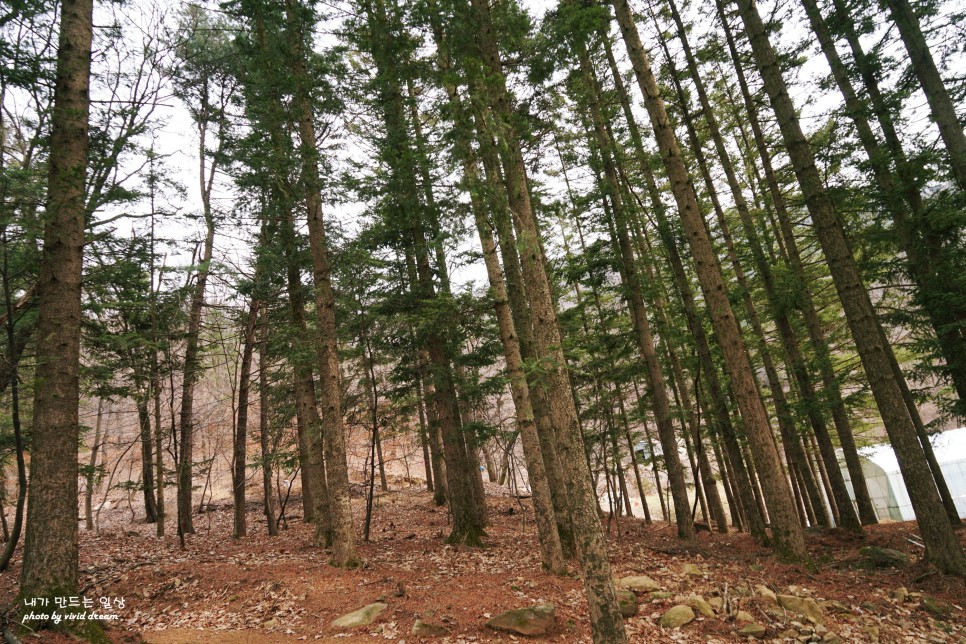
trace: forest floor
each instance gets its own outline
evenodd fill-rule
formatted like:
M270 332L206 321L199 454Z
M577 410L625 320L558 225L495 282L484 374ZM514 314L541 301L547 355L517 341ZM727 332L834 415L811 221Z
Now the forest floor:
M507 642L531 639L552 642L590 642L589 620L579 578L551 576L541 570L530 501L492 494L488 500L491 523L484 550L447 546L448 522L446 509L433 506L430 494L412 487L379 496L370 543L358 545L365 566L351 571L329 567L327 552L311 545L312 528L293 518L278 537L267 537L261 509L252 503L248 516L250 537L231 540L231 507L218 508L195 518L196 534L187 536L183 551L175 534L158 541L154 526L118 520L97 535L81 531L80 556L82 594L98 605L100 598L113 598L113 605L101 612L118 615L108 632L115 642L261 644L306 641L419 643L411 631L416 618L445 627L450 633L436 642ZM609 524L610 557L615 576L647 575L660 585L659 591L639 596L639 612L625 622L632 642L731 642L749 639L738 633L745 624L734 617L738 609L765 628L764 640L795 642L966 642L965 582L936 574L916 559L921 549L907 538L916 533L916 524L894 523L870 528L862 538L834 531L808 533L808 546L819 568L779 564L745 534L700 534L692 545L678 542L672 526L627 517ZM500 612L549 602L556 607L556 624L547 634L532 639L488 629L486 621ZM678 629L662 629L657 618L691 594L700 594L716 608L714 617L701 617ZM778 593L813 599L824 608L823 626L808 623L805 618L772 605L753 590L761 584ZM861 570L858 549L868 544L907 552L913 563L897 568ZM332 626L333 619L378 600L389 606L370 626L346 632ZM19 573L19 552L12 569L0 577L0 603L11 606ZM922 607L931 597L950 612L938 619ZM23 639L56 643L73 641L60 634ZM365 501L356 498L357 521L362 516Z

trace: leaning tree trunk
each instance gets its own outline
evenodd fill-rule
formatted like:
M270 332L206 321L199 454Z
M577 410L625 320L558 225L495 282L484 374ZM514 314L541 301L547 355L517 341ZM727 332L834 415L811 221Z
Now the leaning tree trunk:
M520 432L531 486L543 567L555 574L564 574L566 570L551 494L530 397L530 392L523 366L519 340L514 324L491 225L488 220L482 193L484 189L475 160L467 144L457 151L462 160L464 175L480 240L505 357L517 421L517 427ZM464 112L455 86L448 86L447 90L451 105L458 116L458 123L468 144L470 133L470 124ZM491 481L495 481L495 473L488 465Z
M78 418L82 272L85 219L84 188L87 162L93 0L62 0L53 111L51 120L48 192L42 261L38 283L38 317L30 479L23 564L21 570L19 592L22 597L58 597L78 595L78 536L77 507L79 422Z
M946 88L921 29L919 20L909 0L885 0L909 56L912 68L926 96L932 116L939 130L941 138L949 155L949 162L959 189L966 192L966 138L950 94Z
M497 120L505 150L503 161L508 202L518 228L518 244L529 295L537 352L546 362L543 384L551 419L555 428L558 442L558 456L565 472L570 493L571 513L590 616L594 642L619 644L627 641L597 511L598 506L586 461L583 438L571 387L556 311L541 245L539 228L531 200L519 135L513 123L513 112L487 3L483 0L471 0L473 13L484 65L488 76L486 97Z
M520 432L532 491L537 524L541 547L541 557L544 568L558 575L567 572L556 524L551 495L530 400L529 388L525 376L517 338L507 300L505 287L496 255L496 246L484 214L480 212L477 222L490 282L509 374L517 419L517 426Z
M696 266L700 283L711 314L713 325L722 349L724 360L755 457L755 462L771 518L773 544L777 555L784 560L805 560L807 556L802 529L795 512L793 500L784 477L764 406L758 393L747 348L731 308L719 265L698 207L697 199L659 90L645 53L627 0L611 0L617 12L617 19L642 92Z
M786 364L798 385L810 423L818 440L823 461L830 480L840 524L847 529L861 532L861 523L851 503L843 476L839 467L831 437L819 407L819 402L799 346L798 340L776 288L771 266L765 254L724 141L714 112L689 43L684 25L673 1L669 0L669 6L686 58L689 71L721 166L724 171L747 239L751 249L754 262L762 281L786 359Z
M695 537L683 467L678 452L678 445L672 421L670 404L663 370L659 361L644 304L637 264L630 238L625 210L613 157L614 145L605 126L599 102L599 86L591 68L588 54L584 43L578 41L577 46L583 78L587 88L587 93L597 145L603 162L605 182L610 197L616 233L615 243L621 262L621 275L639 350L647 371L655 417L674 504L675 518L679 538L687 540Z
M731 30L720 2L717 2L718 16L721 21L754 138L759 157L762 163L766 185L772 201L780 230L779 239L783 238L789 264L799 287L800 298L796 303L804 318L809 339L816 356L825 396L830 403L833 421L844 455L856 498L861 522L865 525L874 525L877 520L856 446L849 416L833 366L824 328L812 298L804 267L781 189L771 162L771 156L757 114L757 109L750 93Z
M533 323L509 208L497 151L492 137L479 131L480 151L490 195L494 198L493 211L494 227L503 264L507 296L519 342L521 355L524 362L538 360ZM570 501L563 471L557 452L556 432L551 421L544 387L540 384L540 375L534 371L527 375L532 405L545 468L552 498L558 533L565 556L571 558L576 557L576 545L570 513Z
M738 0L739 13L752 46L754 57L779 125L784 142L823 250L871 389L897 457L919 524L926 550L926 558L944 572L966 576L966 559L946 515L890 361L892 350L886 340L833 203L825 189L809 143L801 129L798 117L765 27L753 0Z
M868 120L869 106L858 96L847 69L836 48L833 36L815 0L802 0L813 30L827 59L834 78L844 98L847 116L852 120L861 143L869 159L873 174L893 218L896 233L918 293L917 299L929 319L945 364L941 369L949 376L960 400L966 404L966 337L956 319L956 311L964 308L950 305L956 298L945 285L947 281L943 273L944 256L949 254L933 231L935 224L922 211L922 199L918 188L909 175L908 163L892 124L891 114L887 114L879 120L891 152L883 149ZM877 82L873 75L867 75L867 86L874 113L886 112L882 105ZM867 63L857 41L854 54L858 68L863 71ZM897 172L892 172L890 158L896 163Z

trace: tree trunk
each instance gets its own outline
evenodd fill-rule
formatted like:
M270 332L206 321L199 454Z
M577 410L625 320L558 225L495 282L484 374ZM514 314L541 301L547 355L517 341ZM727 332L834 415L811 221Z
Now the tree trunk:
M259 354L259 370L258 374L259 388L259 437L262 465L263 508L269 536L276 536L278 532L272 486L273 472L273 455L270 451L269 433L270 429L269 419L268 364L268 351L269 329L266 307L263 303L260 307L260 324L258 348Z
M81 312L81 287L85 222L84 187L87 162L89 115L89 94L93 0L62 0L53 112L51 118L49 171L42 263L38 283L38 317L31 459L25 542L19 592L25 598L78 596L77 462Z
M234 515L233 526L233 538L239 538L247 535L246 516L246 483L249 398L251 381L251 371L259 306L259 302L253 297L251 303L244 337L238 389L238 404L236 428L233 444L233 456L232 479Z
M629 97L621 77L609 43L609 38L602 38L617 93L645 181L652 210L658 223L658 231L672 268L672 273L683 303L688 326L693 335L699 356L699 363L708 375L708 387L714 400L713 411L715 431L731 437L724 439L740 471L740 482L736 483L744 500L752 501L754 496L735 441L735 436L727 407L712 359L707 337L700 322L693 296L675 240L672 236L664 207L660 197L654 176L649 166L650 158L644 149L642 138L631 109ZM760 543L764 544L767 540L764 522L756 512L752 520L748 521L751 534Z
M429 380L428 357L420 350L418 360L420 365L420 372L417 378L417 390L421 414L425 409L427 437L431 459L434 500L435 505L440 506L445 505L447 500L445 464L442 454L438 417L435 404L435 388Z
M94 530L94 526L92 510L92 503L96 478L96 472L97 462L100 449L104 399L99 398L95 426L95 434L89 461L89 470L85 478L85 499L84 503L85 511L85 529L89 532Z
M207 123L201 119L197 123L199 134L199 182L206 232L195 276L195 285L191 296L188 327L186 333L179 429L180 458L177 464L178 478L178 491L177 502L179 535L194 533L192 518L193 454L194 427L193 409L195 384L200 379L202 368L200 356L200 336L207 280L210 272L215 232L215 227L211 202L212 187L219 158L213 155L210 166L206 163L209 153L206 146L207 132Z
M480 125L484 122L477 118L477 127L479 131L480 151L490 194L494 200L492 212L496 234L504 269L506 290L523 361L534 361L539 358L534 337L534 326L521 265L505 186L496 148L491 137ZM562 464L558 456L556 431L552 422L544 387L540 381L539 374L532 371L527 378L538 436L553 503L557 529L565 557L573 558L577 555L573 524L570 518L570 500Z
M555 574L563 574L566 570L549 486L530 400L530 391L524 371L519 344L510 309L492 230L486 216L480 192L482 188L475 165L468 151L464 151L463 168L469 191L486 267L510 382L518 429L521 435L532 494L543 567ZM452 91L449 99L454 106L458 99Z
M292 365L297 422L298 444L303 501L304 521L316 523L316 545L330 546L333 540L323 440L323 423L318 411L313 369L297 356ZM301 344L309 338L308 325L305 316L304 292L301 277L295 234L295 226L288 202L282 196L279 201L283 211L279 221L281 242L286 264L286 285L291 323L298 333L292 340L295 349L302 349Z
M887 343L831 199L826 192L809 144L801 129L797 115L765 28L753 0L738 0L739 11L747 33L786 147L825 255L871 389L897 457L926 545L926 558L944 572L966 576L966 559L947 518L890 361L891 348Z
M295 86L293 105L297 116L301 161L301 176L305 197L314 283L315 306L318 329L318 353L321 413L324 430L325 467L332 532L333 564L342 567L355 567L360 563L356 553L352 518L342 405L335 304L322 210L321 181L319 175L319 157L309 91L311 81L306 70L304 46L305 31L302 14L305 10L297 0L286 0L286 11L290 35L291 71ZM322 536L317 529L316 542Z
M416 381L417 389L417 398L415 403L417 411L417 418L419 425L419 435L423 458L426 486L427 492L434 492L434 482L432 458L429 449L428 432L423 402L422 389L417 375Z
M945 363L943 370L949 376L961 402L966 401L966 337L957 324L955 311L962 313L963 307L953 305L957 298L949 291L943 271L948 252L932 231L935 226L923 212L922 199L892 122L892 118L884 104L874 74L867 72L867 61L856 36L850 39L856 64L865 79L874 114L883 114L879 120L891 152L882 149L866 115L870 109L859 97L849 76L848 70L838 54L833 37L815 0L801 0L845 101L846 112L854 125L884 199L892 214L899 243L906 254L906 262L918 292L918 300L928 317ZM896 163L897 173L893 173L889 163L890 158ZM916 220L910 221L910 209Z
M918 17L908 0L885 0L909 56L913 70L927 99L932 117L938 127L941 138L949 155L949 161L955 179L961 191L966 191L966 136L960 123L952 98L946 88L921 29Z
M153 442L150 411L148 405L150 397L149 391L144 387L143 391L140 387L135 400L137 411L141 452L141 476L142 490L145 507L145 523L154 523L157 519L157 511L154 485Z
M164 434L162 427L161 398L161 380L156 356L152 356L151 395L153 402L154 434L155 465L156 501L156 511L157 515L156 528L156 537L163 537L165 533L165 502L164 495L165 491L163 442Z

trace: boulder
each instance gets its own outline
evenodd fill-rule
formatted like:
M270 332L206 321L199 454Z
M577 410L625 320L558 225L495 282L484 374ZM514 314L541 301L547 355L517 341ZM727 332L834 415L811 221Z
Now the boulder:
M756 623L748 623L737 632L743 637L753 637L759 639L764 638L766 631L765 627Z
M630 576L617 580L616 585L621 588L637 593L646 593L660 590L661 586L656 581L649 577L644 575Z
M704 574L698 565L691 563L687 563L683 565L682 571L685 575L690 576L696 576L700 577Z
M378 616L382 612L388 607L385 603L377 602L369 605L347 614L333 621L332 624L335 627L348 629L362 627L370 625Z
M412 635L419 637L442 637L449 634L449 630L442 626L425 622L417 618L414 623L412 629Z
M638 610L638 602L636 594L628 590L624 590L618 589L616 592L621 613L624 618L630 618L637 614Z
M700 595L690 595L685 601L686 604L692 608L698 613L705 617L712 618L715 616L715 612L709 603Z
M766 586L764 585L758 585L755 589L755 593L768 604L777 604L778 602L776 593Z
M666 628L677 628L687 624L695 619L695 614L690 606L680 604L671 608L662 615L659 621L659 625Z
M754 621L754 617L748 612L743 610L738 610L735 616L735 620L739 622L745 623L749 623Z
M490 619L486 624L490 628L526 635L544 635L554 624L555 620L554 616L555 610L553 604L545 604L531 607L506 611Z
M875 546L866 546L859 549L859 553L864 557L866 562L872 567L878 568L897 567L903 566L909 563L910 559L908 555L900 551L892 549Z
M808 598L804 598L793 595L778 595L777 598L779 605L786 610L806 617L810 621L817 624L824 623L825 615L821 607L814 599Z
M823 608L833 613L843 614L851 612L849 608L845 605L839 601L835 600L827 600L821 603Z

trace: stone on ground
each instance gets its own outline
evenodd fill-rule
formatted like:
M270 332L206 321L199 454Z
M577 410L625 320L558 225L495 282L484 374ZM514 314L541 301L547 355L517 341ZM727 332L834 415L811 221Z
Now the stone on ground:
M490 619L486 624L490 628L512 632L524 635L544 635L554 624L554 615L555 609L552 604L545 604L531 607L506 611Z
M692 576L702 576L704 574L698 565L691 563L685 563L682 570L685 575Z
M803 616L813 623L819 624L824 623L824 612L817 602L813 599L809 598L804 598L793 595L778 595L777 598L780 606L789 611Z
M755 593L763 600L767 603L772 604L777 604L778 602L776 593L766 586L764 585L758 585L755 589Z
M742 610L738 610L735 616L736 621L741 622L753 622L754 618L749 612Z
M764 638L766 631L765 627L756 623L747 624L739 630L739 635L746 637L754 637L760 639Z
M332 622L333 626L341 628L356 628L370 625L375 620L378 615L388 607L385 603L378 602L368 605L355 611L342 616Z
M628 576L617 580L616 585L621 588L637 593L645 593L660 590L661 586L656 581L649 577L644 575L637 576Z
M695 614L690 606L680 604L671 608L662 615L659 621L659 625L666 628L675 628L683 626L689 623L695 619Z
M630 618L637 614L638 610L638 602L636 594L628 590L617 589L616 593L621 613L624 618Z
M442 626L425 622L417 618L414 623L412 629L412 635L419 637L442 637L449 634L449 630Z
M712 618L715 616L714 610L708 602L701 595L691 595L686 599L685 603L695 610L698 613L705 617Z
M859 549L859 552L872 567L882 568L889 567L899 567L908 564L910 560L908 555L900 551L888 548L873 546L866 546Z

